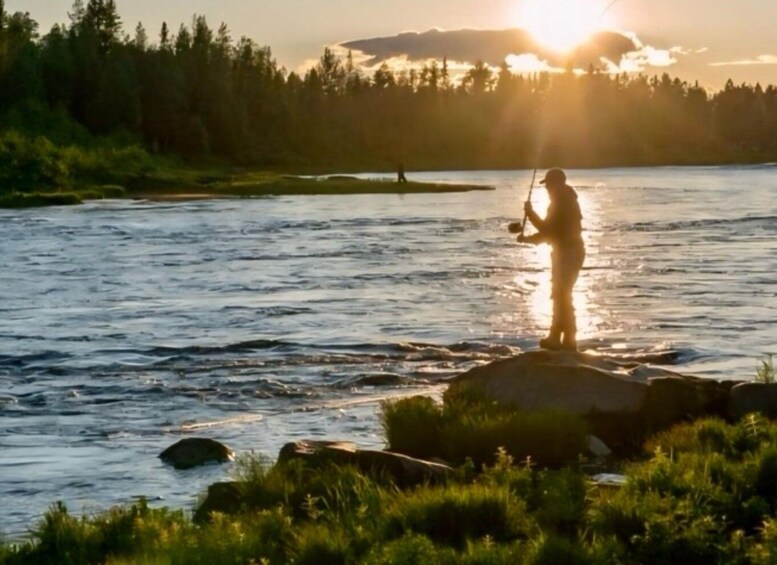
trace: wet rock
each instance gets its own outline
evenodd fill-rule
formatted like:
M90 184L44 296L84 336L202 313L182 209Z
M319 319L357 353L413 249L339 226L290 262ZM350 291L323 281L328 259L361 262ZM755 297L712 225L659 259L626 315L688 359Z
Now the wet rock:
M303 440L285 444L280 452L278 460L279 465L298 459L312 465L330 463L355 466L363 473L373 475L386 475L392 478L399 486L406 487L428 482L445 481L453 471L449 466L435 462L422 460L395 453L372 450L360 450L355 444L348 442Z
M377 373L375 374L363 375L356 378L348 378L337 382L335 386L341 388L364 387L381 387L398 386L416 384L420 382L408 376L390 373Z
M217 441L206 438L187 438L178 442L164 450L159 456L162 461L178 469L187 469L213 462L222 463L232 460L235 456L231 449Z
M740 418L750 413L760 413L770 418L777 418L777 384L771 383L765 383L749 382L736 384L731 390L730 397L730 408L733 417Z
M641 408L647 393L647 384L629 376L620 363L580 353L536 351L475 368L455 378L452 382L450 392L460 387L475 386L488 397L498 402L507 403L523 410L558 410L580 415L596 412L616 413L621 412L637 413Z

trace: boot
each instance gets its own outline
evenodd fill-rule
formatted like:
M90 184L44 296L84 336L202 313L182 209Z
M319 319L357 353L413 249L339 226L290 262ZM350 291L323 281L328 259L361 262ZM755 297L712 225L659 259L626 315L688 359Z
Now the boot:
M556 332L552 330L548 336L549 337L544 338L539 341L539 346L544 349L549 350L560 350L562 346L561 340L561 336L560 332Z
M577 351L576 328L573 327L563 332L563 337L560 348L565 351Z
M577 343L575 339L569 339L565 338L561 343L559 349L566 351L576 352L578 350Z

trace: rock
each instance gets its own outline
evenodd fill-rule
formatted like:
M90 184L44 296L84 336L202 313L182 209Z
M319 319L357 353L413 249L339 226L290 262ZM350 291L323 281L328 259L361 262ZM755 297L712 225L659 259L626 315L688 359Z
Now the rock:
M335 386L339 388L365 387L380 387L397 386L415 384L419 384L419 381L411 377L390 373L377 373L375 374L363 375L359 377L344 379L335 383Z
M508 403L522 410L558 410L580 415L593 412L620 413L624 412L635 413L641 410L647 391L647 384L631 377L625 372L615 372L623 367L616 362L581 353L536 351L475 368L454 379L449 390L468 384L476 385L487 397L499 402Z
M328 179L326 180L335 181L355 181L359 180L358 177L346 175L332 175L325 177Z
M611 487L621 487L627 484L627 478L625 475L610 473L601 473L591 477L592 481L598 486Z
M645 404L642 411L649 429L658 430L668 427L678 422L703 417L717 417L725 419L729 417L729 400L732 382L721 382L684 375L650 378Z
M601 356L574 352L531 351L518 356L475 368L452 379L446 398L469 393L522 410L558 410L583 417L588 424L590 431L615 452L624 455L638 452L646 434L664 429L682 421L703 416L729 417L731 382L704 379L637 362L635 358ZM777 397L773 405L777 414Z
M317 465L328 462L341 465L353 465L365 474L378 475L385 474L391 477L399 486L406 487L428 482L445 481L453 471L451 467L439 463L422 460L391 452L358 449L356 445L349 442L303 440L285 444L279 453L278 464L282 465L292 460L299 459L313 465Z
M590 453L596 457L601 458L607 457L613 453L610 449L602 440L595 436L589 436L589 443L588 448Z
M234 459L234 454L231 449L217 441L206 438L188 438L179 441L162 452L159 456L162 461L178 469L187 469L213 462L223 463Z
M770 418L777 418L777 384L769 383L747 382L749 383L738 383L731 389L730 396L730 407L732 416L736 418L740 418L750 413L760 413Z
M215 512L230 515L238 513L243 505L243 490L240 483L234 482L218 482L209 486L205 499L197 508L193 517L193 521L198 524L206 522L211 514Z
M646 398L643 412L649 423L649 429L663 429L683 420L695 418L703 414L703 401L694 384L688 380L674 377L660 377L651 379Z

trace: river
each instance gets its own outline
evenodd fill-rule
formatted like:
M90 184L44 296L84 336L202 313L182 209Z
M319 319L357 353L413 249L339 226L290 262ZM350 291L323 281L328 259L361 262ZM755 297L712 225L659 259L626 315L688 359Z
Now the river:
M24 534L56 499L65 501L73 512L94 512L144 496L157 505L191 508L206 485L230 475L229 464L180 472L165 466L155 456L179 438L195 435L220 439L240 452L252 450L272 458L285 441L302 438L344 438L369 447L383 446L376 399L404 394L438 392L444 379L477 364L533 348L549 324L549 249L517 245L504 227L521 215L532 171L409 173L410 180L491 185L496 191L440 194L291 197L183 202L103 201L72 207L0 212L0 532L12 539ZM673 352L676 370L719 379L750 379L764 354L777 352L777 166L648 168L567 171L583 208L588 259L575 293L581 348L604 353ZM534 205L542 213L548 201L544 190L535 189Z

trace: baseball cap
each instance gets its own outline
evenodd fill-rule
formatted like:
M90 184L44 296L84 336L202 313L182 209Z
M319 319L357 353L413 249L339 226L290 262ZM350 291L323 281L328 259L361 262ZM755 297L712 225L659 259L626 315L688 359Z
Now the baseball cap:
M545 184L549 183L554 184L561 184L566 183L567 179L565 172L559 168L550 168L546 173L544 179L540 181L540 184Z

